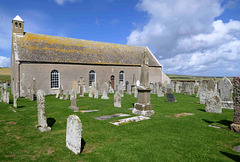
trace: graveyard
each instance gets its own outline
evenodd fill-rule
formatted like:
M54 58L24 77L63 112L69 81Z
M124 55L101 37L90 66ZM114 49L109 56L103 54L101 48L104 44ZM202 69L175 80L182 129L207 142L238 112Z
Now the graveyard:
M209 113L205 111L205 104L199 104L199 99L196 94L188 95L184 95L184 93L174 93L177 102L166 102L166 96L158 98L156 94L151 94L151 103L155 113L149 119L136 122L123 123L119 126L109 123L135 116L129 108L133 108L133 104L137 101L133 94L129 95L124 94L121 100L121 107L114 107L114 94L108 94L109 99L101 99L101 95L97 98L90 98L86 92L83 98L77 95L77 104L79 111L74 111L68 107L72 104L70 100L61 100L54 95L47 95L45 99L46 101L46 114L48 127L51 127L51 131L41 132L34 126L38 124L38 117L37 100L33 101L23 98L18 98L17 103L17 109L13 105L13 97L11 94L9 104L0 102L1 115L0 120L1 128L0 132L1 136L1 152L0 150L1 161L21 161L25 160L52 161L134 161L173 161L177 160L184 161L236 161L240 159L240 152L236 152L233 147L240 145L239 137L240 133L232 132L230 126L233 122L234 109L222 109L222 113ZM81 153L76 155L66 147L66 134L67 120L70 114L78 116L81 121L82 127ZM113 115L113 117L102 120L94 119L99 117ZM129 114L129 116L118 116L113 114L121 114ZM86 110L100 110L91 112ZM10 93L10 87L6 90Z

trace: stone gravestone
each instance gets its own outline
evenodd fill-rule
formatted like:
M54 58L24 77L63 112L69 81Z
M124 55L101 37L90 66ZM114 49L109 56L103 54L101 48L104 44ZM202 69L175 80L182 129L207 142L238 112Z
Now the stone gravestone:
M31 100L33 101L36 100L36 82L35 78L33 78L32 87L30 95L31 93L30 97L30 101Z
M94 94L94 98L98 99L99 97L99 91L100 90L96 89Z
M207 90L204 91L202 90L199 97L200 101L200 104L205 104L206 103L207 95Z
M70 115L67 120L66 137L66 147L72 151L73 153L78 154L81 152L81 148L82 132L82 125L81 121L77 115Z
M13 104L14 108L17 108L17 92L13 92Z
M72 81L72 89L74 89L77 93L78 91L78 82L76 81Z
M134 90L134 97L137 98L138 94L137 87L135 85Z
M121 108L121 96L119 92L117 90L114 95L114 107L118 107Z
M195 80L194 87L194 94L197 94L198 92L199 87L199 83Z
M79 107L77 107L77 95L75 89L72 89L71 94L70 101L71 99L71 106L68 108L74 110L75 111L79 111Z
M64 100L69 100L69 91L67 89Z
M162 87L161 87L157 89L157 97L164 97L164 93L162 91Z
M105 82L103 85L103 94L101 98L102 99L109 99L108 94L108 84Z
M150 89L152 89L151 94L154 94L154 87L153 83L150 83Z
M185 88L184 95L192 95L192 92L190 83L185 83Z
M181 92L179 86L180 88L180 84L178 80L176 83L175 89L176 93L180 93Z
M209 94L209 96L206 101L206 105L205 109L206 107L206 112L217 113L222 113L221 102L220 103L220 98L218 93L214 93L213 91L210 91L208 92L213 94Z
M60 85L60 89L59 92L60 90L60 95L59 99L62 100L63 100L64 96L63 91L63 86Z
M207 90L210 91L212 90L214 93L216 84L215 81L212 79L208 81L207 84Z
M7 93L7 91L5 90L3 90L2 101L2 102L6 103Z
M35 126L41 131L39 132L51 131L51 129L52 128L48 127L46 115L46 110L45 95L44 91L41 88L39 91L38 89L37 96L38 114L38 125Z
M1 86L1 91L0 102L3 102L3 86Z
M232 92L233 87L231 81L227 78L225 77L219 81L218 87L220 95L221 100L222 108L231 109L233 109L233 105Z
M129 83L127 86L127 91L126 95L131 95L131 85Z
M233 120L235 122L230 125L231 129L233 132L237 132L240 133L240 96L239 98L240 94L240 77L234 77L233 84L233 95L234 107L233 105L234 109L234 113Z
M79 90L80 94L80 97L84 97L84 92L85 82L83 77L80 77L80 79L78 83Z
M57 92L56 97L57 98L59 98L59 92Z
M157 94L157 91L159 87L159 83L155 82L154 87L154 94Z
M92 82L92 86L90 87L89 96L90 97L92 98L94 95L96 87L95 88L95 84L96 83Z
M6 94L6 103L9 104L10 94L8 91Z
M118 88L118 92L120 93L121 97L124 97L124 89L123 82L121 81Z
M140 85L141 86L137 87L138 94L137 99L137 103L134 104L134 108L132 111L133 114L141 115L146 116L150 116L154 114L154 112L152 109L152 104L150 104L150 94L151 90L149 86L149 69L148 65L149 61L148 55L145 48L144 52L143 50L142 61L140 78Z
M140 81L138 80L137 79L136 84L137 87L140 86Z
M5 83L3 84L5 91L7 88L7 84Z
M114 92L114 90L111 84L111 79L109 82L109 88L108 93L113 94Z
M167 94L166 95L167 99L166 102L177 102L175 99L175 97L171 88L168 88L167 90Z
M98 95L99 95L103 94L101 92L101 88L99 83L97 83L96 86L96 91L98 91Z

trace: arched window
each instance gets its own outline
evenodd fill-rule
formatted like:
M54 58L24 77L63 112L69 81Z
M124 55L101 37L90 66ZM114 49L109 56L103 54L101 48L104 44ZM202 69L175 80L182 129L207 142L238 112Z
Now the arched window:
M92 82L95 82L95 78L96 76L95 71L91 70L89 73L89 86L92 86Z
M53 70L52 72L51 70L51 88L59 88L59 72L57 70Z
M122 81L124 85L124 71L120 71L119 74L119 83Z
M19 28L21 28L21 23L19 23Z
M18 23L16 21L15 23L15 27L18 27Z

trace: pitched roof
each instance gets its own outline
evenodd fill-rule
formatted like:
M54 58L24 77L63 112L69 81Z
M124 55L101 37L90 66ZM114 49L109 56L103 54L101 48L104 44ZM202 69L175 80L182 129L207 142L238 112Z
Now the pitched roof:
M16 21L22 21L23 23L23 21L19 15L18 15L11 21L15 20Z
M46 35L29 33L25 33L23 36L19 35L15 35L14 40L17 44L17 50L19 61L47 62L60 63L78 63L89 64L124 65L141 65L141 59L143 51L146 48L148 52L149 56L149 66L161 66L160 64L153 55L147 47L143 47L125 45L110 43L100 42L77 39L62 37Z

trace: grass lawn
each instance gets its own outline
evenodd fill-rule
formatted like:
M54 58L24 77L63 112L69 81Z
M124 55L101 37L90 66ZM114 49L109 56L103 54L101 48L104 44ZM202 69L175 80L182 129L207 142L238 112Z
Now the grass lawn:
M165 103L166 97L161 98L157 98L156 95L151 95L151 101L155 113L150 120L146 120L138 122L134 122L119 126L112 125L108 122L128 117L113 118L106 120L97 120L93 118L104 115L111 115L117 113L126 113L134 116L128 108L131 108L136 100L133 96L126 95L122 100L122 108L113 108L113 94L109 94L110 100L104 100L85 97L78 99L78 105L81 110L91 110L98 109L98 112L86 113L74 112L68 108L71 102L57 99L52 95L46 96L47 117L49 122L52 126L52 131L42 133L34 127L37 123L37 102L28 100L23 98L18 98L18 107L14 113L10 107L13 107L12 102L8 105L0 102L0 123L1 127L0 132L0 157L1 161L5 161L9 160L16 161L28 161L32 160L45 161L145 161L235 161L240 160L240 152L235 152L232 148L240 144L240 134L230 131L229 126L233 121L233 110L229 110L223 109L223 114L205 113L205 106L198 103L199 99L194 96L188 96L181 94L175 94L178 103ZM68 116L73 114L78 115L82 122L83 126L82 136L85 144L82 154L77 155L65 147L66 133L66 124ZM195 115L176 118L172 115L183 112L194 113ZM224 128L218 129L207 126L210 124Z

